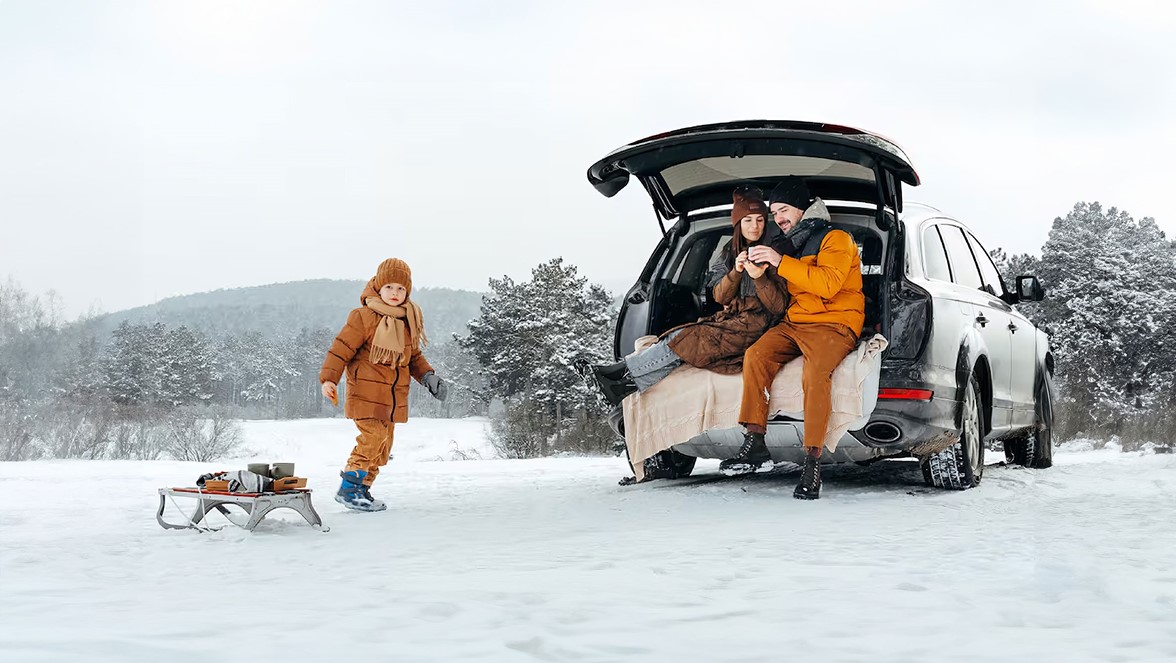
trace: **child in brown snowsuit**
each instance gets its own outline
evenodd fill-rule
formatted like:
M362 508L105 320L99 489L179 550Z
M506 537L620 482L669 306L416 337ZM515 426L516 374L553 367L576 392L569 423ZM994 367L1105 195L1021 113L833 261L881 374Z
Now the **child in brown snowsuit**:
M320 380L324 396L337 403L337 384L345 369L347 381L345 415L354 421L360 433L345 469L341 472L342 482L335 500L352 509L362 511L380 511L386 509L385 503L372 497L369 488L390 457L395 423L405 423L408 419L409 377L419 380L437 400L445 400L448 387L435 372L420 351L426 344L421 309L411 298L411 270L404 261L392 258L382 262L361 295L361 306L351 311L346 322L328 352L320 372Z

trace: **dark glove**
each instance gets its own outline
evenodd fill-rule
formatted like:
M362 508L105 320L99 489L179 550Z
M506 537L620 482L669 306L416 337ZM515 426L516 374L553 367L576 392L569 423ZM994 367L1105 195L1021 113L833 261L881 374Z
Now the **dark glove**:
M445 401L447 397L448 389L447 384L438 376L432 370L423 376L422 381L423 385L427 388L432 396L438 400Z

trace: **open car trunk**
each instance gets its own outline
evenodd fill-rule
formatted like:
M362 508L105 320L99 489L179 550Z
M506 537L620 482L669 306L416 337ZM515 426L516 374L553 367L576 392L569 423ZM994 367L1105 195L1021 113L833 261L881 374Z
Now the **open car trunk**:
M905 154L892 141L863 131L837 125L802 122L759 120L692 127L650 137L615 150L589 168L588 179L604 196L613 197L635 176L652 199L664 234L636 284L625 294L613 347L617 358L630 353L635 339L709 312L700 297L693 284L682 284L671 258L682 253L684 242L692 242L692 226L714 215L697 211L731 204L731 193L737 186L752 183L768 192L785 176L803 176L813 194L825 200L862 204L872 207L874 224L885 236L880 246L891 247L902 202L901 184L918 185L919 179ZM855 233L865 257L871 246ZM891 262L878 255L872 259L877 266ZM679 219L669 232L663 220ZM875 321L885 313L875 310L870 317ZM871 280L882 279L880 271Z
M803 122L758 120L693 127L650 137L615 150L589 168L588 179L597 190L609 198L624 188L635 176L649 194L660 217L668 220L698 209L731 203L731 192L736 185L753 183L768 191L784 176L803 176L813 194L827 200L867 203L900 212L902 207L901 183L917 186L919 179L905 154L891 141L867 132L837 125Z

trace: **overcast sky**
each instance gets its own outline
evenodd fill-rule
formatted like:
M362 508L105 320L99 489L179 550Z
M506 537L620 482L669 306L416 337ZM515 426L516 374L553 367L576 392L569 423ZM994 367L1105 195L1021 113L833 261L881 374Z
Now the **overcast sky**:
M1157 218L1170 235L1176 232L1176 17L1165 3L1129 1L1056 3L951 3L898 0L851 2L373 2L67 2L0 0L0 277L13 276L31 292L58 291L70 317L95 306L109 312L180 294L310 278L367 279L383 257L407 259L417 285L484 289L490 276L526 277L533 265L560 254L594 280L621 291L634 280L660 234L646 195L634 184L610 201L595 193L584 177L589 164L622 144L655 133L700 123L753 118L817 120L857 126L890 137L905 149L925 183L906 198L931 203L971 224L989 245L1038 252L1053 220L1083 199Z

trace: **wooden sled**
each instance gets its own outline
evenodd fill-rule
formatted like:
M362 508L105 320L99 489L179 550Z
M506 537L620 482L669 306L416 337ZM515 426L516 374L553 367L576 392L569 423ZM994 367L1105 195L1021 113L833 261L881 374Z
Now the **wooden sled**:
M314 528L323 532L330 531L312 505L310 489L302 488L265 493L235 492L200 488L176 487L159 489L160 501L156 519L164 529L195 529L201 531L215 531L222 528L206 525L203 517L213 510L220 512L231 523L251 532L271 511L280 508L289 508L300 514ZM167 501L172 502L176 509L188 519L186 523L170 523L163 518ZM189 517L174 499L178 497L195 499L197 507ZM243 510L249 517L247 522L241 523L230 517L227 505L233 505Z

